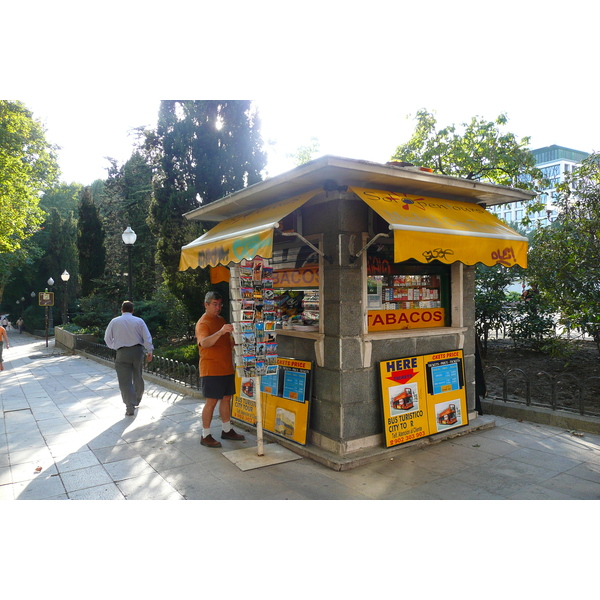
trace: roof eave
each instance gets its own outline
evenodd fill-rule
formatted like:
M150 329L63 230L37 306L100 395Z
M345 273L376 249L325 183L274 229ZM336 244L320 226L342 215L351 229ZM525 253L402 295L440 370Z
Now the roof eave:
M409 168L327 155L306 163L282 174L269 178L184 214L188 220L218 221L279 200L321 187L328 181L328 187L352 185L362 187L419 194L448 199L454 199L486 205L502 204L518 201L527 201L536 196L534 192L503 186L436 174Z

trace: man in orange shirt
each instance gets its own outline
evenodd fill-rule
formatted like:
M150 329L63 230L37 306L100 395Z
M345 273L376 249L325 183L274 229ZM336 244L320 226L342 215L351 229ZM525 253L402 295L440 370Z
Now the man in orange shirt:
M235 392L235 371L232 358L232 350L234 343L232 336L233 326L227 323L220 313L223 305L221 296L216 292L208 292L205 297L205 313L198 321L195 328L195 332L200 354L200 364L201 390L205 398L205 405L202 412L202 420L203 428L201 440L201 444L210 448L221 448L221 443L213 438L210 431L214 410L218 402L220 403L219 411L222 422L222 430L221 439L243 441L245 437L235 432L231 426L231 398Z

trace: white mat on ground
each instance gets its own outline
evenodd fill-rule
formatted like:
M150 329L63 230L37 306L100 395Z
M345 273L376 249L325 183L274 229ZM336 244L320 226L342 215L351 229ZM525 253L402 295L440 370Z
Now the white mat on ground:
M257 447L250 447L222 453L223 455L237 466L240 470L244 471L262 467L301 459L302 457L276 443L270 443L263 446L264 455L259 457Z

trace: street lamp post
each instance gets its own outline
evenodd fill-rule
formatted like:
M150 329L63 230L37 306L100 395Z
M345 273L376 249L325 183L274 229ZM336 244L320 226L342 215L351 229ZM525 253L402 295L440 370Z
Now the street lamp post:
M53 304L51 304L49 310L49 330L53 330ZM47 283L49 287L49 291L52 292L52 287L55 283L52 277L50 277L47 282Z
M67 324L68 318L68 303L67 299L68 291L68 282L70 278L70 275L66 269L61 275L61 279L65 282L65 289L63 301L63 313L62 320L63 326Z
M138 237L129 225L122 234L122 239L128 250L128 298L131 302L133 300L132 295L132 247Z

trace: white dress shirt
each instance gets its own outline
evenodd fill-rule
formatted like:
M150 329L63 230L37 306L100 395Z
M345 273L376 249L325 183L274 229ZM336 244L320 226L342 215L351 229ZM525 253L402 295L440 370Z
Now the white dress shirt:
M118 317L111 320L106 329L104 338L107 346L112 349L116 349L138 345L143 345L147 352L152 352L153 348L152 337L145 322L140 318L128 312L124 312Z

